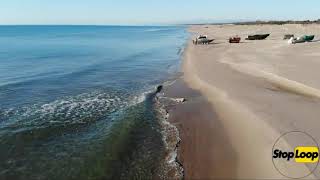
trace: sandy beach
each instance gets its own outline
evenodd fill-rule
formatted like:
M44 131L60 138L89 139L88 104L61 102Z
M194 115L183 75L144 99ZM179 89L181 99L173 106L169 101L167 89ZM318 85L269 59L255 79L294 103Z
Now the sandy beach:
M320 138L319 124L320 110L320 82L318 78L320 74L319 68L320 62L320 42L316 40L312 42L293 45L282 39L284 34L294 34L298 36L306 34L315 34L317 40L320 36L320 25L221 25L199 25L188 28L193 38L201 34L205 34L215 39L214 43L209 45L194 45L190 42L185 50L182 70L184 74L181 80L167 89L166 94L172 97L186 97L188 102L169 108L170 121L177 126L180 132L181 143L179 147L179 158L184 168L185 179L212 179L216 178L255 179L287 179L276 170L272 162L271 152L276 139L284 133L297 130L307 132L319 142ZM248 41L244 40L249 34L268 33L272 35L265 40L257 41ZM298 166L287 170L291 172L303 173L311 170L306 166ZM228 37L238 35L242 38L242 42L238 44L228 44ZM318 167L308 179L320 179L320 170ZM300 143L296 140L288 140L284 146L293 146Z

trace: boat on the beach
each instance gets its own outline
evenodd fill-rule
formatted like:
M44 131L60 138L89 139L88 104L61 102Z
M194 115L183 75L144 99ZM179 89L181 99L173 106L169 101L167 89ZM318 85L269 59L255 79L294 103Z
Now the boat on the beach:
M246 40L263 40L267 38L270 34L258 34L254 35L249 35L247 39L246 37Z
M293 44L300 43L309 42L313 40L315 36L316 35L303 35L305 36L297 37L298 38L291 37L289 41L288 42L289 44Z
M304 40L308 42L308 41L312 41L314 39L315 35L307 35L303 36Z
M288 42L290 44L303 43L306 41L301 37L296 37L298 38L291 37Z
M240 43L241 39L241 37L235 36L234 37L230 37L229 39L229 43Z
M197 44L195 45L200 44L209 44L215 40L213 39L209 39L207 35L201 35L197 37L196 40L193 40L193 44Z
M292 38L290 37L294 37L294 34L285 34L283 40L286 40Z
M290 44L303 43L305 42L305 39L302 37L296 37L298 38L291 37L288 42Z

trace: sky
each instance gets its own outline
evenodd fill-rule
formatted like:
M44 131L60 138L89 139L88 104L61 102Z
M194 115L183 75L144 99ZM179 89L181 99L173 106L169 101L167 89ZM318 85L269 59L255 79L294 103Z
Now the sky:
M72 24L105 25L109 24L118 25L166 24L201 23L227 22L254 20L291 20L320 19L320 0L1 0L0 5L0 24Z

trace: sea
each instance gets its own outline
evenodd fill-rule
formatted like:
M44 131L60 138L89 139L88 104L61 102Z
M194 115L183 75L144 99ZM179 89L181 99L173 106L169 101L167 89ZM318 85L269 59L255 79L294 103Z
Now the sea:
M182 52L188 37L188 32L184 26L59 26L0 26L0 179L134 179L166 179L163 169L165 165L166 145L158 111L154 101L156 86L172 81L179 76L179 70Z

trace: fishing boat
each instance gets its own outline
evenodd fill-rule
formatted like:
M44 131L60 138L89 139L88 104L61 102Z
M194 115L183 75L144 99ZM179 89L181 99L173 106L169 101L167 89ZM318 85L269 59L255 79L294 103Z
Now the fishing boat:
M236 36L234 37L230 37L229 39L229 43L240 43L241 39L241 37Z
M213 39L209 39L207 35L201 35L197 37L195 41L194 39L193 42L195 44L209 44L215 40Z
M297 37L298 38L291 37L289 41L288 42L289 44L293 44L300 43L309 42L313 40L315 36L313 35L303 35L305 36Z
M288 42L290 44L303 43L306 41L301 37L296 37L298 38L291 37Z
M308 42L313 40L315 36L316 35L306 35L302 37L304 38L303 39Z
M258 34L254 35L249 35L247 39L246 37L246 40L263 40L267 38L270 34Z
M196 41L197 43L195 44L209 44L215 40L213 39L198 39L200 40Z

